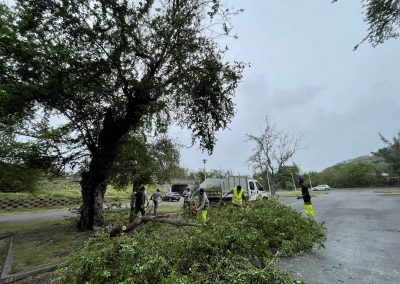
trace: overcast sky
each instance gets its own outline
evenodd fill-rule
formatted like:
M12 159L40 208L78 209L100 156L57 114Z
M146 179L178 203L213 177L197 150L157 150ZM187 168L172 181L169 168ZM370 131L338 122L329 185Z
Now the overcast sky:
M207 159L206 168L211 169L231 169L236 174L249 174L253 172L246 161L251 154L252 145L245 141L245 134L260 135L263 128L266 114L279 129L293 133L301 132L305 135L301 149L293 158L293 162L299 165L302 171L319 171L338 162L368 154L383 146L378 136L379 132L390 138L399 132L400 88L400 40L390 40L375 48L366 43L360 46L356 52L352 49L366 34L367 25L362 21L361 1L340 1L334 4L329 0L277 0L273 1L255 0L232 0L224 2L245 12L233 18L232 22L239 39L229 41L229 60L238 60L251 63L251 67L246 69L241 83L236 93L235 100L237 113L228 129L218 133L218 141L212 156L202 153L197 146L181 150L181 164L190 169L199 169L203 167L202 160ZM172 129L171 136L190 146L190 133L184 130Z

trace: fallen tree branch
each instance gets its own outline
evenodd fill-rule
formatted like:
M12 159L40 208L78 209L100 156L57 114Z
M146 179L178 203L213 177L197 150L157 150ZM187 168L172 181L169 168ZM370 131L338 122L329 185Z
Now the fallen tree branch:
M280 253L278 249L277 251L272 259L264 269L264 271L267 271L270 266L275 262L277 258Z
M186 221L182 220L175 220L171 219L171 217L177 215L175 214L164 214L166 215L152 216L144 216L140 218L135 219L134 221L130 223L126 226L119 226L113 229L110 233L110 237L114 237L119 235L123 232L128 232L132 231L136 229L142 225L148 222L154 222L165 223L177 226L201 226L200 224Z

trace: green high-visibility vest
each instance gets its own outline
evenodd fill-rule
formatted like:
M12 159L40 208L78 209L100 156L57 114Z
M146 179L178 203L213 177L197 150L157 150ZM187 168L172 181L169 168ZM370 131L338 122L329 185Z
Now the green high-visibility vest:
M239 190L241 191L239 193L237 187L234 187L233 192L232 204L233 203L238 205L242 205L242 201L243 189Z

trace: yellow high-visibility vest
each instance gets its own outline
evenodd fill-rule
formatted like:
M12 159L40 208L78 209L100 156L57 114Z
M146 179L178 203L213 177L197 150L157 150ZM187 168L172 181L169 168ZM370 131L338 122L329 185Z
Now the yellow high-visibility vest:
M233 191L233 195L232 202L233 204L242 205L242 201L243 189L239 190L241 191L239 193L237 187L234 187Z

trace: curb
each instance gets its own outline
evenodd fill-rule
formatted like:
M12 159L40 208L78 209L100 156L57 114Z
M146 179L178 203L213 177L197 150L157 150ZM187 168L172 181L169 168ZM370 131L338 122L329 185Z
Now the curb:
M54 271L58 269L60 264L58 262L57 264L53 264L42 267L31 271L19 273L11 275L7 275L6 277L0 279L0 284L12 283L16 281L20 280L33 276L49 272Z
M13 240L14 234L12 234L2 237L2 239L6 239L9 238L7 253L2 266L0 275L0 279L7 276L11 269L13 256L13 250L12 248L13 244Z

